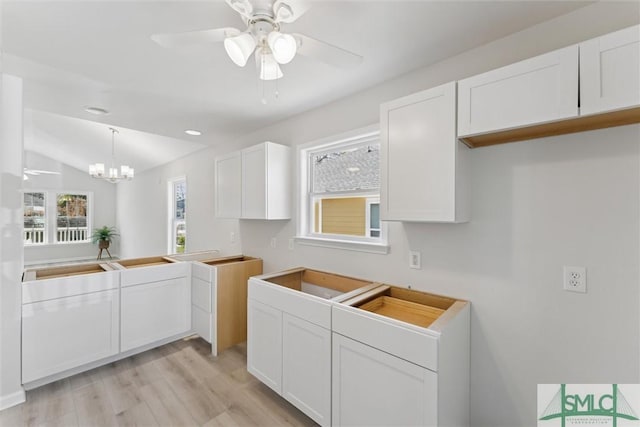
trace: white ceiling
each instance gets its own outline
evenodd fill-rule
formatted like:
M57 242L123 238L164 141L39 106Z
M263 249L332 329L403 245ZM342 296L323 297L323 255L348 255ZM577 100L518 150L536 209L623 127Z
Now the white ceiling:
M243 29L241 18L221 0L199 1L2 1L2 42L4 71L25 78L25 106L32 110L26 147L82 169L95 161L99 150L109 152L110 133L104 124L117 126L122 132L116 139L117 149L139 172L206 146L232 141L234 137L370 87L392 78L584 6L590 2L566 1L339 1L313 1L310 10L295 23L282 25L284 31L302 33L363 55L365 61L356 68L341 70L300 55L282 69L286 77L278 81L279 99L273 99L273 83L267 84L268 105L261 104L262 88L252 60L243 69L235 66L227 56L221 43L184 49L163 49L150 40L150 34L187 31L232 26ZM111 111L110 115L95 117L82 109L88 105L102 107ZM202 137L189 137L182 132L189 128L203 130Z

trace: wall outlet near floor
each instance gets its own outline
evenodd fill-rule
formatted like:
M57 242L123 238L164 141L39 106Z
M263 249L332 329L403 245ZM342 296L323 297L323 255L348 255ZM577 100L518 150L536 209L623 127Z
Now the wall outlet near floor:
M289 238L288 245L288 249L290 250L294 250L294 240L292 237L290 240Z
M409 254L410 260L409 267L413 269L421 269L421 253L418 251L410 251Z
M230 232L230 243L235 243L236 239L236 237L235 232Z
M564 266L563 271L564 282L563 286L565 290L573 292L586 293L586 267Z
M271 238L270 243L270 247L275 249L277 246L277 239L278 238L275 237Z

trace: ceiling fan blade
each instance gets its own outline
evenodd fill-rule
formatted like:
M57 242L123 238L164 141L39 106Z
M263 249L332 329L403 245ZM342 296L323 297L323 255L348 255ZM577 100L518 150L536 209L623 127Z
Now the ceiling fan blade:
M60 172L55 171L41 170L32 169L24 168L23 173L24 171L24 174L34 175L34 176L46 174L55 175L60 175Z
M226 27L222 28L178 33L173 33L155 34L151 35L151 39L159 45L166 48L172 48L188 46L199 44L213 43L222 41L226 38L235 36L241 34L240 30L230 27Z
M224 0L232 9L238 13L243 17L247 19L251 19L253 11L253 6L249 0Z
M348 68L357 66L361 64L363 60L362 56L338 47L304 35L295 33L297 34L292 34L298 42L298 48L297 52L302 55L310 57L340 68Z
M279 23L289 23L293 22L302 16L311 6L309 2L304 0L276 0L273 5L273 9L275 20Z

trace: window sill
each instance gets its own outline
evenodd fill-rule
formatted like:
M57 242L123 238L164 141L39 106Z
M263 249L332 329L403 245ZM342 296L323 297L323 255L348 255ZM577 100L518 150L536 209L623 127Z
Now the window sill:
M50 247L48 248L72 245L92 244L91 240L86 240L86 241L64 242L51 243L33 244L26 244L26 243L22 246L26 249L27 248L37 248Z
M388 254L390 249L389 245L385 244L362 242L358 242L343 240L318 238L302 236L295 237L295 241L302 245L339 249L378 254Z

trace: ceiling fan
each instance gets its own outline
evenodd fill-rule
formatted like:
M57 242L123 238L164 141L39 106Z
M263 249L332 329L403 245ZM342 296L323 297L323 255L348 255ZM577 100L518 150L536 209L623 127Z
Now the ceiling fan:
M23 168L23 180L27 180L29 179L29 175L32 176L47 175L45 174L54 175L60 175L60 172L44 170L41 170L26 168L27 167Z
M281 26L295 21L307 11L310 6L308 2L304 0L225 0L230 7L240 14L247 27L244 31L230 27L170 34L154 34L150 38L163 47L171 48L205 43L222 42L228 55L234 63L241 67L245 66L251 54L255 52L255 57L260 79L265 80L274 80L283 77L280 65L289 63L297 54L307 56L338 67L351 67L359 64L364 60L362 56L302 34L281 32Z

